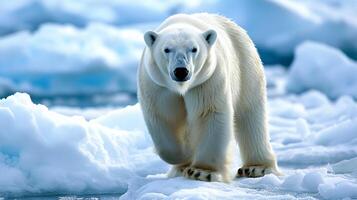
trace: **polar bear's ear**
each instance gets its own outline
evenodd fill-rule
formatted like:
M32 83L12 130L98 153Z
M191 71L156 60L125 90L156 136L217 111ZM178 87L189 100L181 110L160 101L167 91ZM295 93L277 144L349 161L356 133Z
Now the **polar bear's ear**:
M152 46L156 40L158 36L158 34L153 31L149 31L144 34L144 38L145 42L148 47L152 47Z
M216 31L211 29L212 30L209 30L203 33L203 36L205 40L208 44L210 46L212 46L216 40L217 36L217 35Z

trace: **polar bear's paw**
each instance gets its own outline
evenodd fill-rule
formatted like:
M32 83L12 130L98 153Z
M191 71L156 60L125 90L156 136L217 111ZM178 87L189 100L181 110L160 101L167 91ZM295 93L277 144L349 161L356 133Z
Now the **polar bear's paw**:
M219 172L210 170L206 170L193 167L186 167L183 172L183 176L187 178L197 180L211 182L222 182L223 180L223 176Z
M262 166L245 166L247 167L242 167L238 169L236 177L249 177L253 178L260 177L265 176L263 175L272 173L272 170L269 168Z

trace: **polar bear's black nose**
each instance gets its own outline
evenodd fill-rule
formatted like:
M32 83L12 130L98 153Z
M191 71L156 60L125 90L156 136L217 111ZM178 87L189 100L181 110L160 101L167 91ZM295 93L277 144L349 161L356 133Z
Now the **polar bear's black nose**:
M178 81L185 81L189 79L189 72L187 68L183 67L178 67L180 68L176 68L174 71L175 80Z

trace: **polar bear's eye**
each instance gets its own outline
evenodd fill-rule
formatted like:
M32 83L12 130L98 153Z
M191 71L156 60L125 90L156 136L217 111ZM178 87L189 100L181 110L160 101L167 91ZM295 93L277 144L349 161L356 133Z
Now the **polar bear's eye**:
M170 53L170 49L166 48L164 50L165 53Z
M193 48L192 48L191 52L194 53L198 52L197 51L197 48L195 47Z

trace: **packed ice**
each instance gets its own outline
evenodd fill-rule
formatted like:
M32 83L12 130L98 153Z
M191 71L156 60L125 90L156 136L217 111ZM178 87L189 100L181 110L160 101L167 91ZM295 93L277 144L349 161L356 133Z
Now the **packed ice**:
M168 179L165 174L169 168L155 153L138 105L113 110L89 121L82 116L70 116L59 114L42 105L33 103L27 94L18 93L0 101L0 120L2 129L0 133L0 163L2 174L0 181L0 193L9 194L46 193L52 192L67 193L111 192L125 193L121 198L125 199L142 198L176 198L193 197L197 199L216 198L230 199L235 198L263 198L267 195L272 198L283 199L292 199L312 193L315 197L332 198L357 197L356 169L357 143L357 103L347 96L339 98L337 102L330 102L325 95L317 91L313 91L300 95L290 95L286 97L269 100L271 140L278 157L284 176L268 175L262 178L248 179L236 179L231 183L207 183L180 178ZM239 165L239 155L237 151L231 173L235 172ZM159 186L165 184L165 189Z
M215 0L165 1L83 0L73 1L17 0L19 1L0 1L0 191L0 199L11 197L45 196L100 195L109 194L116 199L357 199L357 11L357 2L350 0L265 0L219 1ZM231 183L205 182L189 180L182 177L167 178L166 173L170 168L155 152L136 98L136 71L144 45L143 32L152 29L169 15L182 12L190 13L203 11L225 15L246 29L257 47L264 63L268 90L269 128L273 148L276 153L283 176L269 175L259 178L236 178ZM238 149L234 148L234 160L231 169L232 176L241 164Z
M34 33L23 31L7 36L0 38L0 94L2 95L18 91L28 92L37 95L74 95L98 93L107 93L119 91L135 91L136 87L135 81L136 70L138 63L138 58L143 47L141 30L126 28L120 29L102 24L94 23L89 25L84 29L79 29L70 25L66 25L48 24L44 25Z
M226 1L222 3L214 0L208 1L161 1L157 0L128 2L120 0L112 0L103 2L98 0L84 1L66 1L22 0L18 1L0 1L0 36L0 67L0 96L6 96L18 91L26 92L39 97L53 97L75 95L82 96L98 92L107 95L120 92L128 92L136 93L135 74L143 45L142 32L154 28L153 24L157 24L170 15L180 12L190 13L203 11L222 14L232 19L248 31L256 45L265 64L274 64L278 63L288 65L292 62L296 48L307 40L323 43L332 47L340 49L349 56L356 59L357 51L356 38L357 32L356 13L357 5L355 1L339 1L335 0L325 1L300 1L292 0L288 1L276 0Z
M306 42L297 47L294 60L289 73L289 79L287 85L288 91L300 93L312 89L318 90L323 92L331 98L335 99L343 95L349 95L357 99L357 62L347 57L344 53L339 50L327 45L309 41L311 42Z

